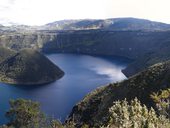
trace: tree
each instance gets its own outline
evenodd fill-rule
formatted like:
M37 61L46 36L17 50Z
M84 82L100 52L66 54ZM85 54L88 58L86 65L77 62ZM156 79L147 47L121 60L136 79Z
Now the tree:
M6 114L6 116L9 120L8 126L12 126L16 128L34 128L45 127L46 123L45 115L40 111L40 104L36 102L31 101L31 100L18 99L16 100L10 100L10 109Z

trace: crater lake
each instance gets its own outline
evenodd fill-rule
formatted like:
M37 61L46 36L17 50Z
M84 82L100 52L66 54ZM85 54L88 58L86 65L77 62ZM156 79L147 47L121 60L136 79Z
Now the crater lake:
M86 55L66 54L62 54L56 53L58 54L50 54L46 55L51 61L59 66L65 73L64 77L59 80L52 83L46 85L32 86L17 86L0 83L0 126L8 121L5 117L5 113L9 108L9 100L12 99L22 98L40 102L41 108L43 112L52 117L60 120L64 121L71 111L74 105L84 98L83 97L98 87L103 86L109 83L120 81L126 79L125 75L120 71L123 69L132 61L122 57L116 57L96 56Z

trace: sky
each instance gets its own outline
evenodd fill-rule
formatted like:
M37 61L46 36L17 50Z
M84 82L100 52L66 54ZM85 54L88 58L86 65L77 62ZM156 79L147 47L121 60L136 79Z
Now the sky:
M59 20L70 19L102 19L122 17L130 17L147 19L155 21L158 21L166 23L170 23L170 0L0 0L0 24L7 25L11 23L15 23L29 25L41 25L55 21Z

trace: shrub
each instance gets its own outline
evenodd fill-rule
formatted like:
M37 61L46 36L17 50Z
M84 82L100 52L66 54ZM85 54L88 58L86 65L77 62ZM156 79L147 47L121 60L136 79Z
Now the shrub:
M127 102L126 99L122 101L118 101L114 102L112 107L109 109L110 115L110 121L107 127L111 127L126 128L165 128L170 127L170 121L163 116L158 116L153 108L149 109L144 105L141 105L140 101L136 98L135 99L130 101L130 103Z
M170 119L170 89L165 89L167 90L162 90L156 93L151 94L151 97L154 101L156 105L157 111L158 109L159 114L163 115Z

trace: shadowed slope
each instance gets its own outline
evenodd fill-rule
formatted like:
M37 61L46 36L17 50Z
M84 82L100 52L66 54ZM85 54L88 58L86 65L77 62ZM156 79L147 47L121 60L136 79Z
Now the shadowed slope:
M0 46L0 62L1 62L7 58L15 54L15 51L5 48Z

